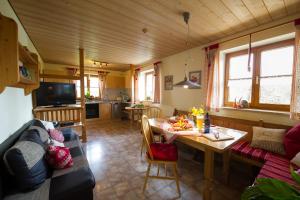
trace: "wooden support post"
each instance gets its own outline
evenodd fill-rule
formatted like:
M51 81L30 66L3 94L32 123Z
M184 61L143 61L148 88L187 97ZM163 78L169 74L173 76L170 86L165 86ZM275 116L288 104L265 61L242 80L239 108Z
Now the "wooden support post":
M131 89L132 93L131 98L132 96L131 100L131 103L134 103L135 97L135 84L134 73L135 73L134 69L134 65L131 64L130 66L130 70L131 74L130 72L131 80Z
M84 49L80 48L79 50L79 54L80 70L80 83L81 101L81 105L82 109L81 113L82 131L82 138L83 142L85 142L87 141L86 126L86 115L85 104L84 83Z

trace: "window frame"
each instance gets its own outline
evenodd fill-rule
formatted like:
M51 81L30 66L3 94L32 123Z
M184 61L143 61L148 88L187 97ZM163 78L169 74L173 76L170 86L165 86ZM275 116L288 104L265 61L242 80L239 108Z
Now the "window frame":
M84 92L86 88L89 92L90 90L90 77L99 77L97 75L91 74L85 74L84 77L86 77L87 81L87 85L86 83L84 90ZM80 97L78 97L77 92L76 93L76 99L79 100L82 98ZM100 96L100 94L99 95L98 97L95 97L96 99L101 97ZM80 82L80 80L75 80L78 81ZM75 85L76 87L77 89L77 85ZM99 90L99 94L100 92Z
M271 104L259 103L260 84L261 54L264 51L290 46L294 46L294 53L295 55L295 39L288 39L290 40L286 40L270 44L260 46L252 48L251 52L253 55L253 66L252 79L251 100L251 104L249 101L249 108L267 110L289 111L290 107L290 104ZM235 51L237 52L227 53L225 56L225 68L224 91L224 106L228 107L232 107L234 102L232 102L228 101L229 89L228 85L229 75L229 62L232 57L248 54L248 50L246 49L247 50Z
M154 71L148 71L150 72L146 72L144 75L145 86L144 86L145 88L144 101L154 101ZM152 87L153 91L151 97L151 99L149 100L147 100L147 75L151 75L152 73Z

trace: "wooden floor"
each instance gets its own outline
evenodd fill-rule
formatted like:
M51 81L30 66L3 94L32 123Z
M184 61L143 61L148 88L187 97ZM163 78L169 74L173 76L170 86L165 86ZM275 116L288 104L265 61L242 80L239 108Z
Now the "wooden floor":
M135 125L131 125L129 121L111 121L107 122L95 123L88 125L88 141L85 145L86 153L90 166L94 174L96 181L96 186L94 190L94 199L126 199L130 200L139 199L153 199L157 200L161 199L202 199L203 177L203 159L201 153L195 155L194 150L180 144L177 144L179 148L179 161L178 165L180 177L180 185L182 193L181 198L177 197L176 185L174 181L162 180L150 180L146 192L142 194L142 188L144 181L145 172L147 168L147 164L144 157L140 157L140 150L141 136L139 132L139 128ZM215 173L216 181L213 195L213 199L218 200L229 200L240 199L240 195L246 186L250 185L253 181L249 166L238 163L232 163L230 180L228 185L222 184L221 169L221 162L216 155L216 164ZM152 174L157 171L156 165L152 170ZM171 167L169 173L171 176L172 172ZM165 172L162 168L160 172Z

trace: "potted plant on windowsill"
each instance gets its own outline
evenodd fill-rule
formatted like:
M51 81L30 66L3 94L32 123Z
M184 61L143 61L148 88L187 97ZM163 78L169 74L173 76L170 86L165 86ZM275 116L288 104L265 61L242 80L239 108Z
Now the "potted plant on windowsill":
M241 197L242 200L293 200L300 199L300 194L299 190L300 186L300 177L298 173L293 170L293 168L291 168L291 175L294 180L298 185L296 186L292 186L290 185L285 182L275 179L269 178L258 178L253 186L248 187L243 193Z
M145 100L144 99L143 103L145 106L150 106L152 103L153 102L150 96L147 96Z

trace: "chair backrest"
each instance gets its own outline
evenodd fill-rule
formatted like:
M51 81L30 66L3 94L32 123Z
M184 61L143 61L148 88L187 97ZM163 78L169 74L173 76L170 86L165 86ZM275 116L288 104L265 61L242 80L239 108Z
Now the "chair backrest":
M161 116L161 109L158 107L152 106L148 108L146 112L147 117L150 118L160 118Z
M173 114L173 116L179 116L184 115L188 116L189 114L189 112L187 111L177 110L175 107Z
M142 131L144 139L144 141L146 145L147 151L151 159L153 159L153 156L150 146L154 141L154 139L150 124L149 125L148 117L145 115L143 115L142 118Z

